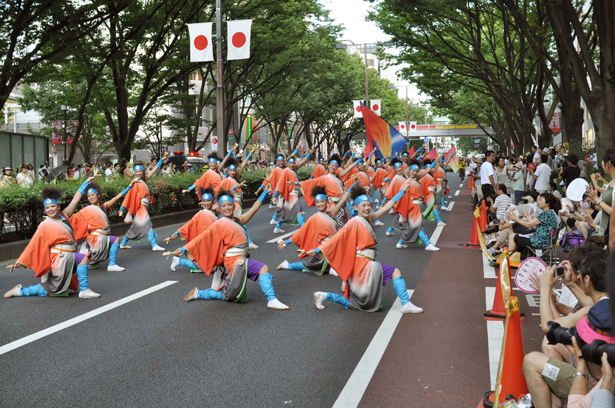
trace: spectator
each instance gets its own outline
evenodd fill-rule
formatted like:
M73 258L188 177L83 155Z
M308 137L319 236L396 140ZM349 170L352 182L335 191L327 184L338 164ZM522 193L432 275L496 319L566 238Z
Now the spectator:
M523 165L519 162L514 165L515 172L511 179L513 182L514 198L514 204L518 206L524 191L525 182L525 178L522 169Z
M508 188L512 188L511 179L513 178L509 174L509 167L506 165L504 157L498 157L495 162L497 165L494 170L495 174L495 185L503 184ZM508 193L508 189L506 192Z
M16 176L17 184L27 188L31 186L33 186L32 185L34 181L31 175L28 171L28 167L26 164L22 164L21 167L21 172Z
M531 146L530 149L530 162L535 163L539 161L540 159L540 153L538 152L538 148L535 146Z
M596 208L602 211L602 216L600 222L599 235L605 238L608 243L610 237L609 228L609 224L611 216L613 204L613 199L615 180L615 149L611 148L606 150L603 154L601 164L603 169L611 178L611 182L607 183L601 176L599 177L603 182L603 186L599 187L597 184L597 178L596 173L592 174L591 178L594 188L588 187L588 194L597 207ZM598 197L598 192L600 192L602 196Z
M127 161L125 164L125 168L123 172L124 178L128 179L132 179L134 175L133 171L131 169L131 163Z
M0 187L5 188L9 187L12 185L16 184L16 179L11 176L12 172L12 168L9 166L3 168L2 173L2 178L0 183Z
M549 192L554 195L554 196L560 200L562 199L561 195L557 188L557 185L552 181L550 181L549 184Z
M491 210L487 213L494 219L502 220L506 218L506 213L508 209L512 204L512 200L510 198L507 194L507 186L503 184L499 184L496 190L496 198L493 202L490 196L487 200L490 204L492 201Z
M480 169L480 178L482 194L485 199L488 197L492 197L495 195L495 191L494 187L495 183L494 176L494 171L492 163L495 161L495 153L490 150L485 152L485 161L482 165Z
M114 177L113 165L111 162L107 163L107 164L105 172L105 177L107 183L117 177Z
M121 166L119 162L113 165L113 169L114 175L113 173L114 178L119 178L121 175Z
M556 318L551 307L550 294L557 279L554 275L555 266L549 267L540 277L540 313L543 332L548 333L548 322L552 321L567 329L575 326L579 339L590 344L593 340L602 339L613 342L608 335L598 334L609 332L611 324L610 307L606 291L606 251L596 249L586 256L581 263L578 284L584 295L588 297L593 305L584 307L576 313ZM523 362L523 373L535 407L540 408L552 407L552 393L570 408L582 406L589 407L594 393L602 385L589 377L585 360L581 358L576 336L573 341L574 353L571 357L575 360L576 368L571 364L538 352L532 352L526 355ZM600 371L600 367L590 363L591 372L595 375ZM596 387L587 395L587 379ZM580 372L585 375L575 375L574 372ZM577 284L568 282L570 285Z
M578 166L578 157L573 154L569 154L566 160L566 166L562 166L559 173L558 179L563 181L565 183L563 187L564 193L568 185L575 179L580 177L580 169Z
M547 247L551 238L552 229L556 229L558 225L557 213L561 208L561 203L551 193L542 193L538 198L537 205L541 212L534 218L523 220L519 219L515 214L510 214L509 219L529 228L536 227L536 232L530 235L526 234L520 234L516 233L509 239L509 243L511 251L519 251L524 248L529 247L540 249Z
M549 184L551 173L551 168L547 164L548 157L545 153L540 156L541 163L535 170L532 175L535 181L535 189L539 194L545 193L549 191Z
M28 164L27 167L28 170L27 170L30 175L32 180L34 181L36 180L36 176L33 165L32 164Z

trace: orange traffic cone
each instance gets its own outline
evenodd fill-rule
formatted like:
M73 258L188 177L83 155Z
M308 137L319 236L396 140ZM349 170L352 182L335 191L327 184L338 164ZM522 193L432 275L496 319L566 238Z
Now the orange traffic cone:
M469 186L470 194L469 194L471 197L474 189L474 184L475 186L474 180L472 176L470 176Z
M500 272L498 275L498 282L496 285L496 290L493 303L493 308L490 310L484 312L484 318L489 321L496 320L505 320L507 315L502 292L502 285L501 283L502 275ZM507 266L509 271L508 276L509 281L508 284L511 289L512 287L510 272L510 261ZM525 322L525 317L524 313L521 313L521 320Z
M480 247L480 243L478 235L479 234L478 229L478 217L474 217L474 220L471 235L471 239L469 243L463 244L464 246L469 247Z
M499 376L496 386L500 389L498 398L499 402L495 404L495 396L494 392L486 392L482 403L482 407L489 408L511 399L517 401L529 392L522 371L522 364L525 353L524 350L518 299L511 296L510 301L511 312L506 324L503 352L500 357Z
M481 232L485 232L486 229L488 224L487 219L487 215L486 204L484 200L483 200L481 205L480 214L479 224L480 230Z

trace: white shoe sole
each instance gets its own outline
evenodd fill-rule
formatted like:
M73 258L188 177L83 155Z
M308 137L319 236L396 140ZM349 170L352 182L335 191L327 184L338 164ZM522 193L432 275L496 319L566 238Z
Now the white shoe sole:
M126 271L124 270L126 269L117 265L110 265L112 266L108 266L107 271L116 272Z
M196 287L188 293L183 299L184 302L188 302L197 298L198 288Z

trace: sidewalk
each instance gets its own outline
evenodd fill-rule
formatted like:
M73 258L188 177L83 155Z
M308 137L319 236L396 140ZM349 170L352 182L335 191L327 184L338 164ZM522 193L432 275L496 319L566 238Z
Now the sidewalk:
M493 268L483 267L483 256L479 249L467 248L460 245L470 240L473 216L466 182L461 190L438 243L441 251L433 253L412 297L412 302L425 309L424 314L403 316L360 403L359 407L475 407L482 399L485 392L493 389L491 384L497 369L503 332L503 322L485 322L482 314L487 308L487 304L492 302L497 273ZM542 335L539 316L531 315L538 312L538 296L528 295L515 288L514 295L519 296L520 306L528 319L522 323L525 351L540 350ZM527 295L533 306L529 308Z

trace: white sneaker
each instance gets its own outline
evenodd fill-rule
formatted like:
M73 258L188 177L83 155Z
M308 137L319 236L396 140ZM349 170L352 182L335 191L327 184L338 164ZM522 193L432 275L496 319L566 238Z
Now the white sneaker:
M324 300L326 300L327 293L325 292L315 292L313 293L314 303L317 309L322 310L326 308L323 304Z
M107 269L107 271L118 272L125 271L125 268L122 267L118 265L109 265Z
M289 269L289 264L287 260L285 260L277 266L276 269Z
M335 276L339 276L337 272L332 268L330 268L329 271L329 275Z
M175 272L176 270L176 268L179 264L179 257L175 256L174 256L171 264L170 269Z
M271 309L281 310L285 310L289 309L289 307L281 302L276 298L268 302L267 307Z
M250 250L254 250L259 248L260 247L252 242L249 243L249 248Z
M439 226L446 226L447 224L442 221L441 221L436 224Z
M4 298L17 297L21 297L21 290L22 286L20 283L13 288L4 294Z
M407 248L408 248L408 245L397 243L396 246L396 248L400 249Z
M268 207L270 209L272 209L276 207L274 206L270 203Z
M400 312L404 314L409 313L415 314L422 313L423 313L423 309L415 305L411 302L409 300L409 302L402 306L400 310Z
M152 247L152 251L164 251L165 249L165 248L158 246L160 245L154 245L156 246Z
M274 228L274 229L273 233L276 234L280 234L285 232L285 230L283 230L280 228Z
M132 249L132 247L127 245L125 246L121 246L118 248L123 249Z
M277 223L277 221L273 219L270 221L270 225L276 225Z
M79 298L84 299L89 299L100 298L101 295L92 291L92 290L88 288L88 289L79 292Z
M186 302L188 302L197 299L199 289L196 287L188 293L184 298L183 300Z
M377 221L373 224L376 226L382 226L386 225L382 222L378 220L379 221Z
M385 235L389 236L393 236L395 234L392 232L387 232L389 231L385 232Z
M429 244L425 249L427 251L437 251L441 250L439 248L434 246L433 244Z
M388 214L391 215L393 215L395 213L393 209L390 209Z

